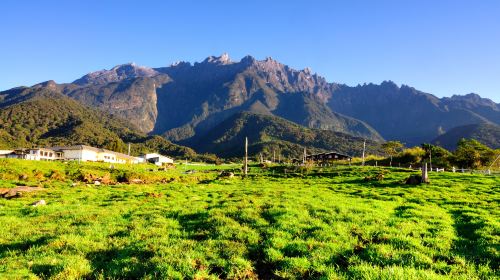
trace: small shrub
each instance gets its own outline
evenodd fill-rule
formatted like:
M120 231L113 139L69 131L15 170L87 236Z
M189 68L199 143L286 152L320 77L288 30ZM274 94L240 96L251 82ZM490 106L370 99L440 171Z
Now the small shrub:
M33 177L38 180L42 180L45 179L45 176L43 172L39 170L35 170L33 174Z
M65 175L59 171L57 170L52 170L49 177L52 180L56 180L61 181L65 180Z
M132 183L136 183L140 182L143 183L147 181L147 179L145 175L132 171L125 171L117 176L117 181L119 182Z

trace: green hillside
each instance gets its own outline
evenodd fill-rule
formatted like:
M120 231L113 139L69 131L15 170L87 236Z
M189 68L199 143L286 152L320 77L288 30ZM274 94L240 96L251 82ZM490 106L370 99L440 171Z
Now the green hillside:
M279 152L285 158L291 157L300 158L305 147L311 153L330 151L335 151L349 154L355 156L361 155L363 147L363 139L346 134L326 130L312 129L306 128L281 118L274 116L244 112L234 115L204 135L185 143L191 146L196 150L200 152L211 152L223 157L243 156L243 144L246 136L249 140L249 151L250 155L257 155L259 152L269 156L275 151ZM371 141L367 141L367 153L380 154L380 147L379 143Z
M133 155L142 152L155 152L160 151L172 156L193 158L196 154L192 149L174 144L160 137L150 137L137 131L136 128L121 119L85 106L69 98L50 88L50 84L46 86L29 88L21 88L0 93L0 149L39 146L49 146L83 144L105 148L124 153L127 149L126 143L133 143Z

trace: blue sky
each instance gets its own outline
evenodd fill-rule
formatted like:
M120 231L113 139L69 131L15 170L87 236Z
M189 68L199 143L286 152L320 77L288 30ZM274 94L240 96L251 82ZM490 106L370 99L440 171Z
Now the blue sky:
M227 52L236 60L248 54L260 59L270 56L297 69L309 67L329 81L354 85L367 82L379 83L389 79L442 97L473 92L500 102L500 1L431 0L329 1L221 1L212 0L156 1L88 1L40 1L2 0L0 6L0 90L22 85L30 85L51 79L59 83L70 82L91 71L110 68L115 65L130 62L153 67L166 66L177 60L199 61L208 56Z

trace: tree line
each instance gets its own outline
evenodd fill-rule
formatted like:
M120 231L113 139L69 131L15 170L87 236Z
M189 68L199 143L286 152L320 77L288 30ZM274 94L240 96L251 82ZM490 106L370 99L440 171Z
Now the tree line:
M405 148L404 144L398 141L389 141L381 145L386 156L387 157L377 162L378 164L392 166L418 166L424 162L430 163L433 167L449 169L453 168L476 169L487 168L491 167L496 168L500 168L500 149L492 149L474 139L462 139L458 142L456 150L450 151L442 147L433 144L425 143L420 146Z

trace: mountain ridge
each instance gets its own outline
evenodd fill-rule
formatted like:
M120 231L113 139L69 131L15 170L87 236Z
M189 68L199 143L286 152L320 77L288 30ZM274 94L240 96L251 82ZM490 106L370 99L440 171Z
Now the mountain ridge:
M406 85L399 86L389 80L377 85L372 83L351 87L344 84L330 82L308 68L297 70L269 57L261 60L248 55L234 62L227 53L220 56L210 56L200 62L178 62L166 67L151 68L130 63L118 65L108 70L95 71L85 75L71 83L59 84L49 81L32 86L32 88L46 87L59 92L85 105L125 119L143 133L162 135L175 142L183 142L209 131L231 116L241 112L249 112L280 117L306 127L344 133L377 141L390 140L399 140L409 145L417 145L431 140L458 126L473 124L500 124L500 105L476 94L458 95L441 98ZM9 90L24 90L26 86Z

